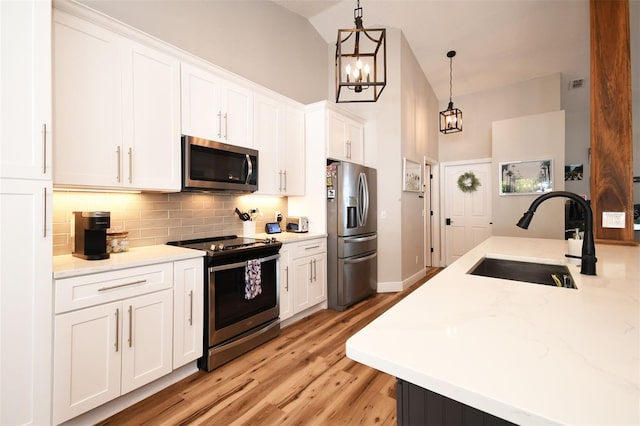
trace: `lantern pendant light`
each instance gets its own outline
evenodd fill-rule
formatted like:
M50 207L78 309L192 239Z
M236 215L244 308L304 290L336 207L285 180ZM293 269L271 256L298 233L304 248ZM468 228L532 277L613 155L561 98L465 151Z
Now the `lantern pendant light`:
M462 112L459 108L454 108L452 100L452 58L456 55L456 51L448 51L447 56L450 60L450 96L448 106L446 110L440 112L440 132L444 133L444 134L460 132L462 131Z
M335 62L336 98L336 103L353 102L376 102L386 84L386 29L364 29L362 22L362 9L358 0L356 9L354 9L355 29L339 29L337 38Z

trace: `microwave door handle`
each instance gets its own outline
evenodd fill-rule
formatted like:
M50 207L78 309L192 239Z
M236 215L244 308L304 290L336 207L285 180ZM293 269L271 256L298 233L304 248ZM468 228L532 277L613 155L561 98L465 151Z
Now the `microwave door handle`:
M249 184L253 173L253 167L251 159L249 154L245 154L248 171L247 170L247 175L246 179L245 184Z

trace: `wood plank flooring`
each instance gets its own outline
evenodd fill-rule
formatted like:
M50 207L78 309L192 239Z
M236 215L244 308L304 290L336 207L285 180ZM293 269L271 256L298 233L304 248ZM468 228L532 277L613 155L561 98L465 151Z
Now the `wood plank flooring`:
M424 279L402 292L378 294L342 312L323 310L283 329L278 337L209 373L198 372L104 421L99 425L340 425L396 425L395 378L349 359L345 354L345 342L352 335L439 272L442 268L431 268Z

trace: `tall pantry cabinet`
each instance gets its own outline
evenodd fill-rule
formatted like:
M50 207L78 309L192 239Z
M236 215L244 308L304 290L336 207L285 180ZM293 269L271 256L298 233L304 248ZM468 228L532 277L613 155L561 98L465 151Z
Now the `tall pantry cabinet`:
M43 0L24 0L20 1L0 1L0 307L0 424L50 424L51 386L52 244L51 113L51 2Z

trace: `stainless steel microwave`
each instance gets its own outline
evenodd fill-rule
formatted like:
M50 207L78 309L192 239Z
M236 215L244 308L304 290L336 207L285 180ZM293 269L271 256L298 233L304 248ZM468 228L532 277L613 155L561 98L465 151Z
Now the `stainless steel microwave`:
M242 193L250 193L258 190L258 154L257 150L221 143L191 136L182 135L182 191L200 191Z

